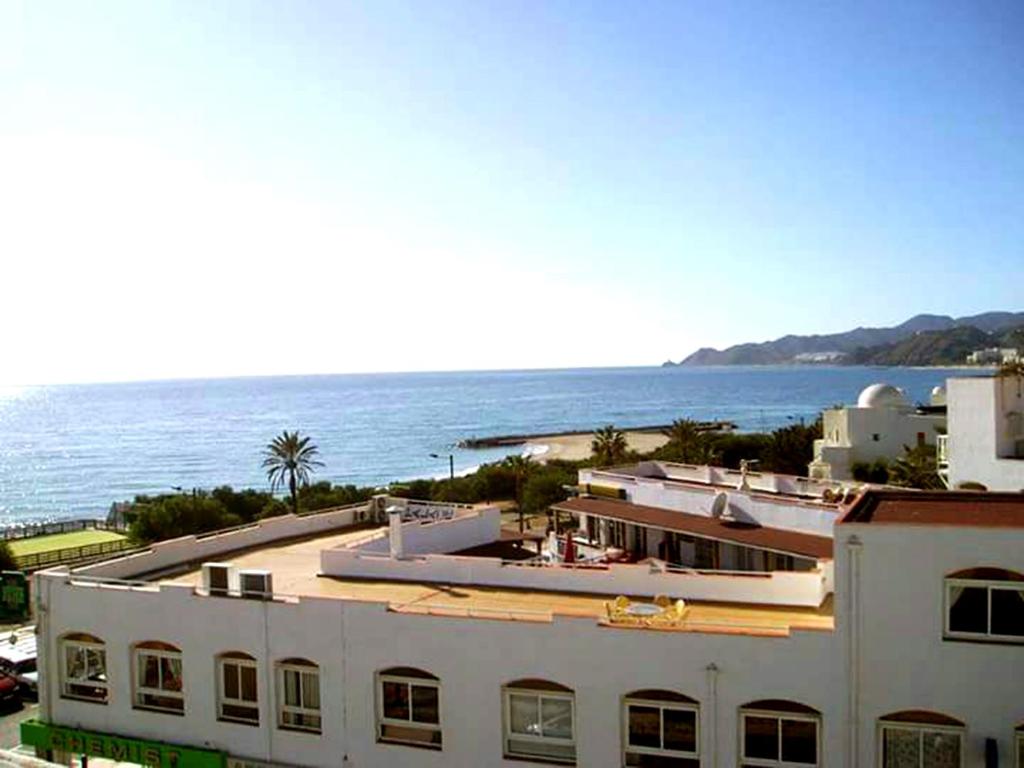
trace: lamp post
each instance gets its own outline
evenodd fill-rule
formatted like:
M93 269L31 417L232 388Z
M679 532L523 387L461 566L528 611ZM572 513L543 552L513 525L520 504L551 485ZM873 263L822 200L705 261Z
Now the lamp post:
M447 457L449 461L450 475L450 480L454 480L454 454L448 454ZM429 453L430 457L437 459L443 459L444 455L433 453Z

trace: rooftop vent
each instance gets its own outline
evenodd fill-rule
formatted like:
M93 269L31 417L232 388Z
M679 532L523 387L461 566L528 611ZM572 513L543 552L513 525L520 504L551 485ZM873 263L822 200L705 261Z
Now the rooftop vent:
M212 596L227 596L233 591L237 589L237 575L234 567L231 563L209 562L202 565L202 587Z
M238 571L240 593L242 598L265 600L271 599L273 593L272 584L272 575L270 571L253 569Z

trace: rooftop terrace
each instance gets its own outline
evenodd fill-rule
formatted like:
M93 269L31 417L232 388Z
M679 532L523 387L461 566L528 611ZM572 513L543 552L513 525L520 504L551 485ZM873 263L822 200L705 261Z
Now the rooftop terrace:
M531 589L499 588L464 584L455 585L420 581L402 581L374 578L344 578L319 575L322 550L344 548L365 539L366 531L348 531L256 548L233 555L230 561L239 569L266 569L273 574L275 594L383 603L395 612L450 617L549 622L556 617L586 618L609 625L607 605L616 596L602 593L587 594ZM831 597L815 608L766 605L746 605L723 602L687 600L688 610L684 620L671 626L657 627L673 631L706 632L768 636L788 636L792 630L833 630ZM202 577L200 568L192 567L187 571L161 579L158 584L186 584L201 590ZM648 628L640 623L622 626ZM640 597L637 601L650 602L650 597Z

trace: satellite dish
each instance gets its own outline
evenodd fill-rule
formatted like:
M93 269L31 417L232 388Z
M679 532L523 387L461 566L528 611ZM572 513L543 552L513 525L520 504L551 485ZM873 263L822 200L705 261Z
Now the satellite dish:
M719 492L716 496L711 507L711 515L713 518L720 519L726 516L728 508L728 494L725 492Z

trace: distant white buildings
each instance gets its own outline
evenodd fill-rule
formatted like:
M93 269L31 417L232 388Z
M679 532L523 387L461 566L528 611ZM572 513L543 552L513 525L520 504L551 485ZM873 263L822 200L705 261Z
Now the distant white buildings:
M975 351L967 355L966 360L967 364L972 365L997 365L1017 362L1021 360L1018 348L1000 348L994 347Z
M580 497L556 506L583 522L570 546L585 549L589 562L509 559L497 509L411 503L383 497L346 509L268 519L243 528L156 544L146 550L73 570L59 568L37 574L33 591L39 631L40 715L21 726L23 745L66 765L84 755L141 764L195 768L449 768L555 764L597 768L645 767L968 768L1024 766L1024 495L867 489L848 498L842 483L652 462L630 467L580 472ZM603 547L632 555L630 564L595 558ZM350 527L371 520L388 524L374 531Z
M946 425L945 394L940 386L933 390L930 407L918 408L909 403L901 390L888 384L878 383L865 388L860 394L856 405L828 409L823 412L823 437L814 443L814 458L807 469L812 478L843 480L852 479L852 465L862 462L869 464L879 459L891 461L903 455L906 447L936 444L936 438Z
M951 378L948 382L948 435L939 440L939 474L950 488L960 488L964 483L979 484L989 490L1024 491L1024 377L1017 375L998 375L990 377L973 377Z

